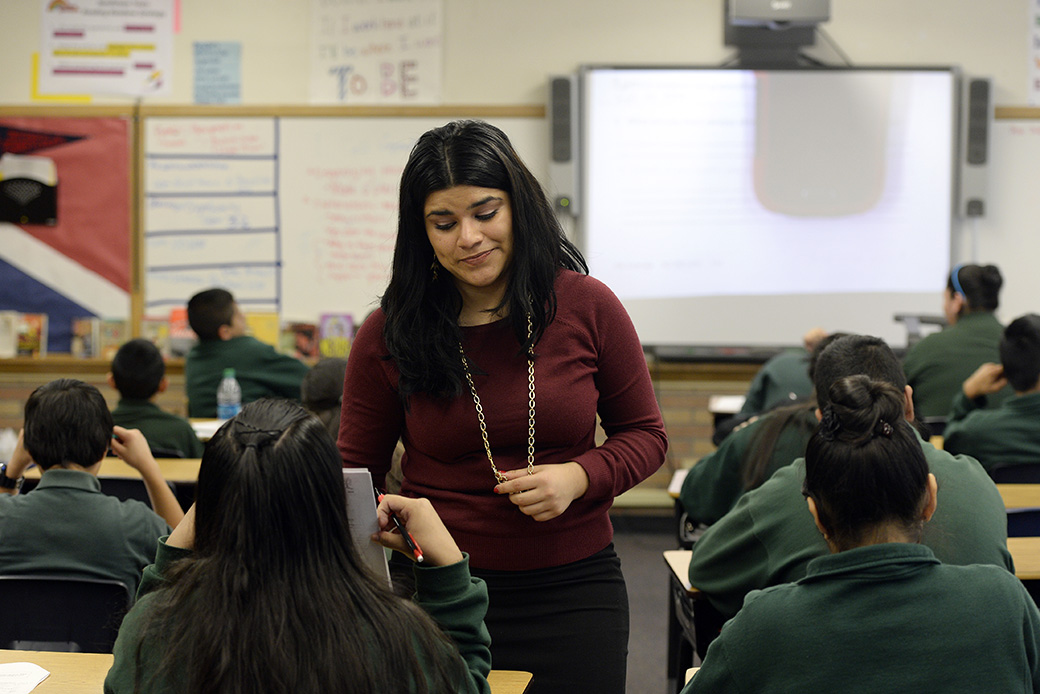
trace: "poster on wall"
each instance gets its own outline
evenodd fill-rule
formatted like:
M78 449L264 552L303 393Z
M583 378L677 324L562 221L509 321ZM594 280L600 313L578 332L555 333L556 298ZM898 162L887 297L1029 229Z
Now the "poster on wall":
M440 102L443 43L443 0L397 0L390 2L367 0L312 0L311 65L311 102L317 104L434 104Z
M31 217L35 211L45 209L24 198L25 187L20 187L7 211L20 215L16 219L0 220L0 311L47 315L47 353L70 353L73 322L87 317L128 320L130 303L130 119L117 117L86 118L0 117L0 159L32 164L21 169L37 179L57 181L52 193L55 206L53 216ZM25 202L21 210L14 209L17 202Z
M135 0L131 2L112 2L108 0L39 0L42 12L39 76L40 94L111 94L141 96L170 94L171 89L173 0Z

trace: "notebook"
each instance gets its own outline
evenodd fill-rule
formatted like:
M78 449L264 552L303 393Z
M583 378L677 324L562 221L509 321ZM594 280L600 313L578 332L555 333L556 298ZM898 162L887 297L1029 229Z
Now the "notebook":
M369 470L362 468L343 468L343 474L348 520L354 544L358 554L375 576L384 578L390 587L391 584L386 551L380 544L371 541L371 536L378 531L378 525L373 483Z

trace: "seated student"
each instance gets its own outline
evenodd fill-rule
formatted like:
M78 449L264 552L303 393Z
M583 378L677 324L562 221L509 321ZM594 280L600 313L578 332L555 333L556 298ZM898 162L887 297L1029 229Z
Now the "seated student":
M804 348L785 350L766 361L753 378L740 411L735 415L721 422L713 433L713 443L718 446L741 424L758 415L781 407L806 401L812 394L812 384L809 374L810 355L818 344L828 334L819 327L810 330L803 337Z
M342 478L342 464L334 441L317 419L288 400L263 400L248 405L219 429L205 450L199 476L197 502L169 538L159 542L155 566L146 569L138 602L123 621L104 689L106 693L291 691L296 692L489 692L490 639L483 623L488 601L485 583L470 576L468 562L427 500L387 495L379 504L380 543L407 553L401 534L391 533L390 513L396 514L424 552L424 563L415 566L418 608L410 601L395 597L386 584L368 571L353 547Z
M904 418L905 395L898 387L855 375L832 384L824 416L806 451L802 512L813 519L831 554L810 561L804 579L749 594L739 614L724 626L683 694L714 692L864 692L1040 692L1040 613L1018 578L1003 569L988 565L954 566L942 564L930 548L921 544L922 528L947 499L929 469L915 431Z
M914 390L915 410L919 418L946 417L962 384L982 363L998 361L998 348L1002 327L994 314L998 306L1002 278L998 267L964 264L954 267L947 280L943 308L948 326L939 332L927 336L912 346L905 357L904 366L907 382ZM990 398L989 406L995 406L1011 395L1009 390L1003 390Z
M71 379L57 379L32 392L25 406L24 428L9 462L0 467L0 535L0 574L65 574L82 577L122 580L133 593L137 587L143 568L149 564L157 539L183 518L183 512L150 453L147 442L141 432L114 426L105 401L96 387ZM156 513L145 504L134 500L122 501L102 493L97 475L110 445L117 455L140 472ZM34 461L43 471L39 484L30 494L18 494L25 471Z
M301 404L318 418L333 437L338 438L344 384L347 360L336 357L327 357L317 362L304 377L301 384Z
M725 618L736 614L749 591L803 578L808 562L829 552L806 511L801 493L805 470L803 458L779 470L760 487L742 496L733 509L705 531L692 550L689 578ZM1012 570L1013 564L1006 545L1006 510L1001 496L982 466L969 456L953 456L920 439L927 463L938 480L941 506L921 538L942 562L953 564L989 563ZM823 410L829 403L826 395L833 383L848 376L860 374L892 384L905 393L905 419L914 421L912 391L905 383L901 365L887 344L875 337L852 335L837 339L821 352L815 370L818 405Z
M160 449L177 453L186 458L198 458L202 456L203 446L188 421L183 418L164 411L151 401L154 396L166 390L168 383L165 373L165 365L162 355L152 342L138 338L127 342L119 348L111 364L111 371L107 376L108 384L118 391L121 397L112 413L114 423L122 427L140 429L153 450Z
M962 453L977 458L988 471L997 465L1040 462L1040 315L1028 314L1015 320L1005 329L999 348L1001 364L983 364L963 383L962 390L955 400L944 434L944 449L952 453ZM999 408L983 410L988 396L1003 389L1009 383L1017 396L1003 402Z
M775 409L758 417L739 427L722 442L716 451L704 457L689 470L681 487L680 499L689 520L696 524L710 525L727 513L744 493L759 486L781 467L788 465L804 455L805 447L817 424L815 412L817 406L814 394L804 402ZM816 341L810 355L808 370L810 381L815 378L816 361L822 349L845 333L835 333Z
M268 396L299 399L301 382L308 369L307 365L293 357L278 353L273 347L247 335L245 318L231 293L223 289L216 288L197 293L190 300L187 307L189 323L200 341L190 350L185 362L185 376L189 416L195 418L216 418L216 394L225 368L233 368L242 393L242 402L246 403Z

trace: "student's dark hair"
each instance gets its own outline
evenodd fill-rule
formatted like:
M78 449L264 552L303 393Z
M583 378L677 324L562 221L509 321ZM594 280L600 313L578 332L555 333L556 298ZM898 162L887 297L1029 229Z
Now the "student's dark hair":
M905 374L899 360L889 346L880 338L863 335L847 335L833 341L821 351L816 363L814 383L818 405L822 411L829 403L828 393L835 382L852 375L867 375L870 379L891 384L902 392L907 384Z
M1004 374L1013 389L1017 392L1025 392L1035 387L1040 379L1040 316L1033 314L1026 314L1012 321L1005 329L999 346L1000 356Z
M374 692L456 692L467 673L457 650L422 609L396 596L364 566L354 547L346 511L341 461L332 438L317 419L290 401L265 399L245 405L240 414L221 427L207 445L201 463L197 489L194 554L171 567L168 583L154 593L155 606L140 643L161 643L165 654L155 681L174 681L178 691L230 694L263 691L360 694Z
M231 324L234 313L234 296L228 291L221 288L214 288L197 293L190 298L187 307L188 320L192 329L201 340L219 339L219 330L221 326Z
M137 399L147 399L156 393L165 374L165 363L159 350L151 341L141 338L136 338L125 343L120 347L112 361L111 370L116 388L124 398Z
M579 250L567 238L541 186L522 161L503 131L482 121L455 121L422 134L411 152L401 178L398 228L390 281L380 303L386 317L384 336L388 351L399 371L399 392L406 404L411 393L424 392L440 396L453 396L462 393L466 375L459 355L460 333L457 320L463 303L448 271L432 272L436 258L426 232L423 209L429 194L462 185L501 190L509 194L512 213L513 254L503 306L508 308L509 320L520 346L519 353L529 353L554 317L556 308L554 279L561 268L587 273L587 266ZM529 315L533 327L530 341L527 337Z
M319 360L307 373L301 383L301 402L303 407L315 415L335 439L338 435L347 361L348 360L336 357L330 357Z
M65 463L73 463L86 467L93 465L104 457L109 447L113 430L113 420L103 397L96 387L78 380L65 378L55 380L37 388L27 400L24 411L24 447L36 464L45 469Z
M804 440L816 430L815 411L817 407L817 400L814 393L807 400L774 409L765 415L751 439L747 454L742 462L741 473L744 490L750 490L756 488L764 482L777 445L782 434L797 431L798 437ZM810 380L815 383L816 369L819 357L825 348L836 340L848 334L837 332L829 334L818 341L809 354L807 367Z
M892 384L859 375L838 380L829 387L827 405L819 428L809 441L806 452L804 492L814 500L821 523L838 549L843 550L859 545L882 523L897 522L916 541L923 526L921 515L925 504L929 470L916 434L904 417L904 393Z
M999 294L1003 280L1002 276L998 268L994 265L961 264L954 267L947 279L947 289L952 293L958 293L964 296L967 306L962 312L969 312L982 311L991 312L997 310L999 303Z

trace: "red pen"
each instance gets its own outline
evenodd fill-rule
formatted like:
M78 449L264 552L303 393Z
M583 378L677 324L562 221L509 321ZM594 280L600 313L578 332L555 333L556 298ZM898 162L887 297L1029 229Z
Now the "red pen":
M389 511L389 518L395 525L401 534L407 546L413 554L417 563L423 563L424 557L421 549L416 541L406 529L404 525L393 511ZM377 503L381 502L384 496L376 488Z

